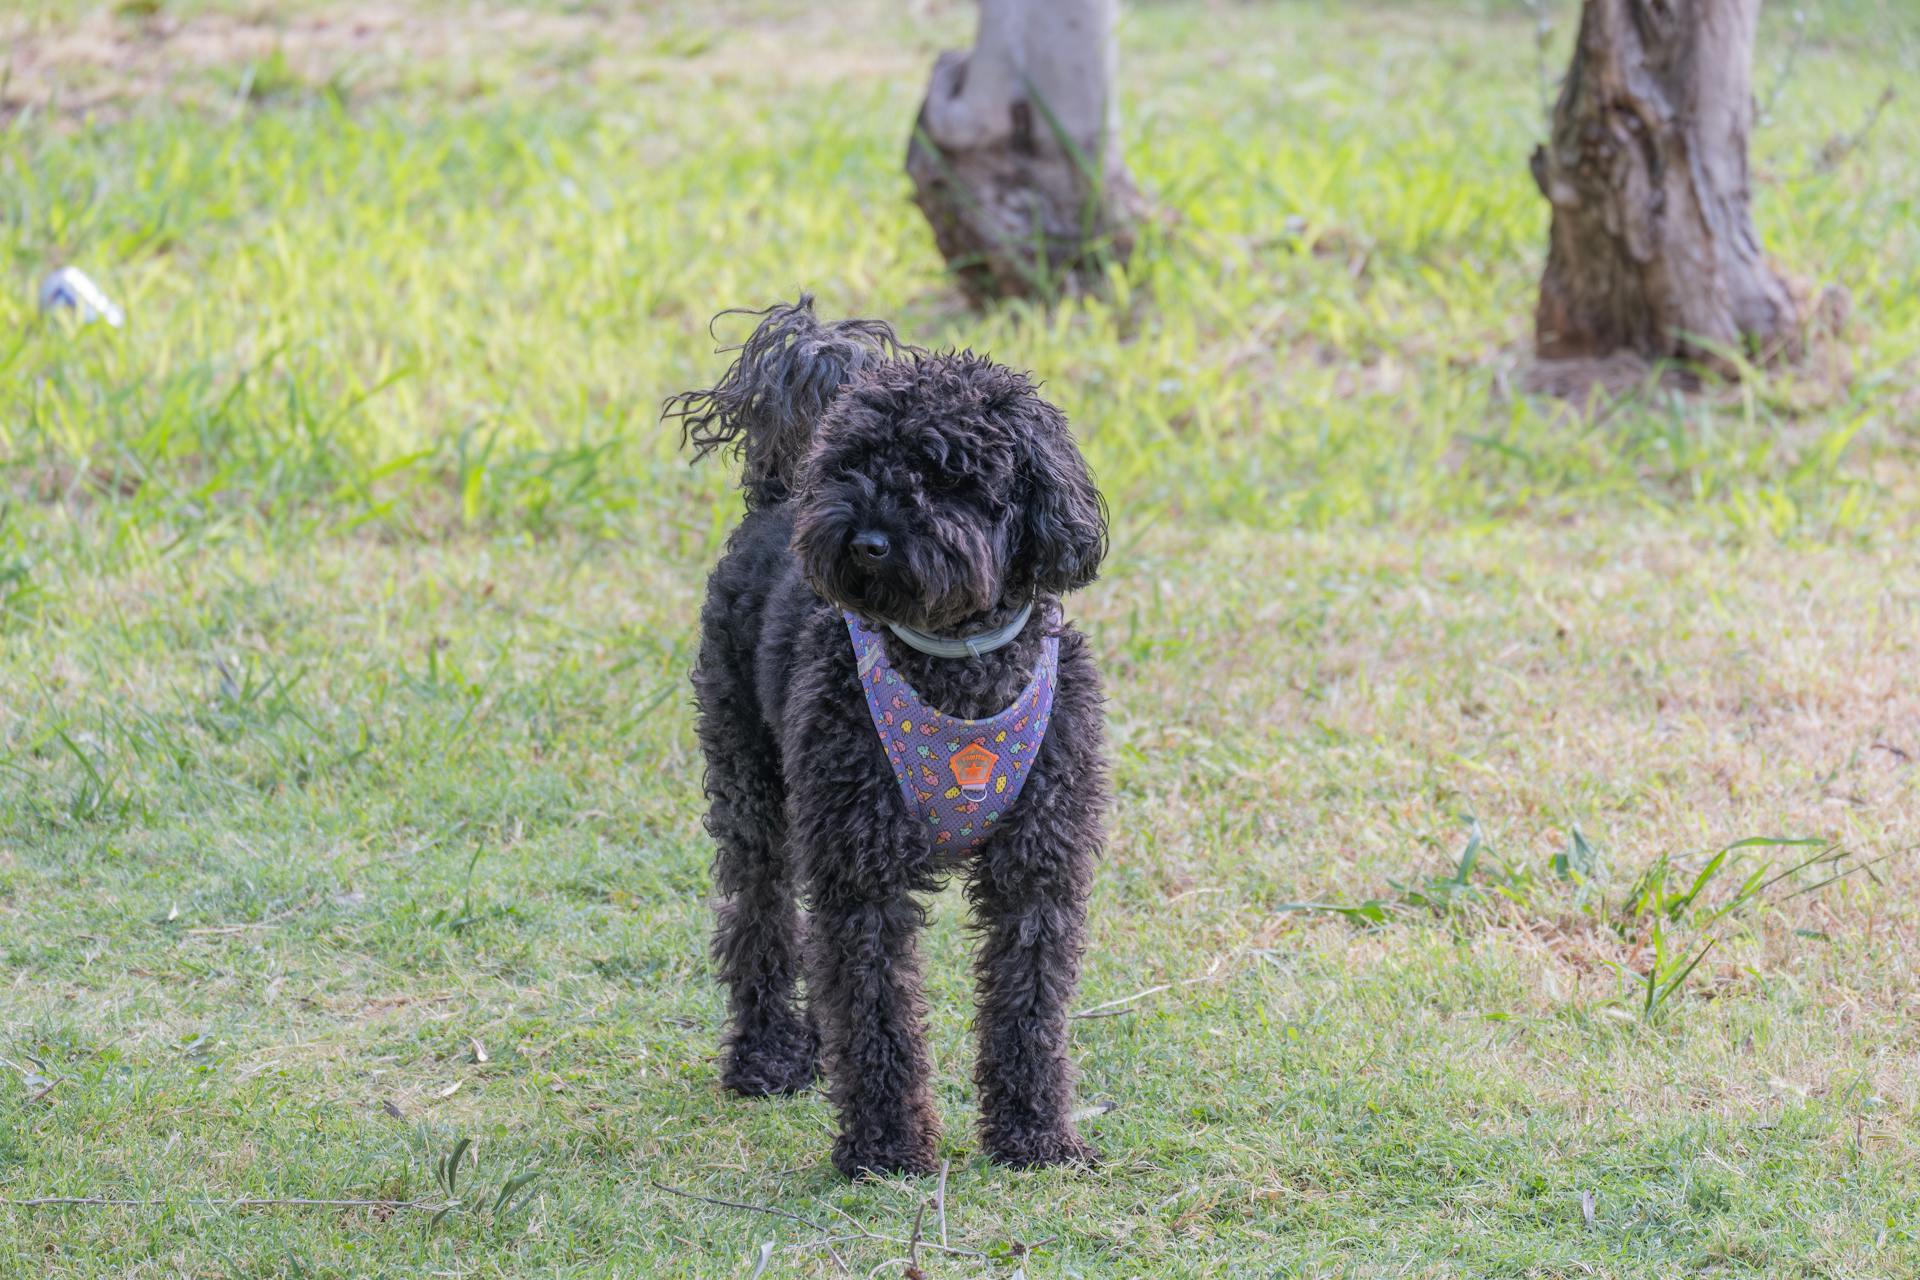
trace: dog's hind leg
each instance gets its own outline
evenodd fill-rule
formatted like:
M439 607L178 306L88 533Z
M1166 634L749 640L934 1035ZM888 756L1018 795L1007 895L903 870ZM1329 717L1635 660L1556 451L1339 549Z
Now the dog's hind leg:
M816 1076L817 1033L797 1001L804 925L798 909L793 865L786 847L785 797L775 745L746 694L750 688L721 663L721 655L704 652L696 683L700 710L699 735L707 763L708 828L717 845L713 874L718 895L712 953L729 995L731 1021L723 1046L722 1083L748 1097L795 1092L809 1086Z
M979 1054L975 1073L983 1143L994 1160L1016 1166L1095 1162L1097 1154L1076 1133L1071 1117L1074 1075L1068 1047L1068 1006L1076 987L1097 823L1088 807L1034 777L1016 807L1012 825L983 847L970 869L967 890L982 940L977 958Z

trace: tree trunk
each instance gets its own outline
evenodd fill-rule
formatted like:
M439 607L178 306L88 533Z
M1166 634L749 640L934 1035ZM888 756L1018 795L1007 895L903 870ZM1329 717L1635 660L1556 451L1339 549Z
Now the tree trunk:
M980 21L973 50L939 54L907 154L906 167L940 250L968 293L977 299L1051 293L1073 275L1097 274L1106 260L1127 258L1145 203L1121 160L1116 82L1115 0L980 0Z
M1761 359L1798 352L1802 321L1793 292L1766 261L1751 219L1748 144L1754 114L1750 77L1759 0L1585 0L1573 63L1554 110L1551 142L1533 153L1532 174L1553 208L1550 247L1536 314L1537 351L1541 359L1601 358L1626 350L1650 359L1677 357L1725 365L1718 357L1739 351Z

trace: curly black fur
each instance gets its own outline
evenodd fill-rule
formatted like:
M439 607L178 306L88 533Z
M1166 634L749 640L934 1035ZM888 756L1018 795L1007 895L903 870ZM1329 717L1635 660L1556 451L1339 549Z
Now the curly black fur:
M890 357L914 352L900 344L889 324L855 319L822 326L814 315L812 294L803 293L794 304L777 304L760 311L733 309L716 315L714 323L729 315L757 315L763 319L745 343L719 351L739 353L735 363L713 388L683 393L669 398L663 416L681 421L683 443L694 447L696 460L722 448L743 460L741 482L750 511L782 501L821 415L853 373Z
M932 1171L938 1117L929 1094L917 932L926 919L921 899L956 871L964 877L979 936L977 1093L983 1142L994 1159L1019 1166L1094 1159L1072 1126L1067 1016L1084 936L1084 912L1107 799L1100 684L1083 636L1059 621L1057 596L1092 581L1106 550L1106 510L1061 415L1024 376L968 352L933 354L899 344L887 326L863 320L820 326L808 300L771 309L720 384L670 401L697 452L744 446L748 509L709 581L695 681L719 902L712 950L731 1001L722 1080L743 1095L801 1090L822 1062L841 1124L832 1159L845 1174ZM906 807L864 703L841 610L941 631L972 632L1007 620L1036 595L1041 603L1014 642L979 659L932 659L888 638L890 660L931 703L958 717L986 717L1008 706L1027 683L1049 630L1061 638L1054 718L1019 800L992 837L958 864L937 855ZM859 534L885 538L883 557L855 553Z

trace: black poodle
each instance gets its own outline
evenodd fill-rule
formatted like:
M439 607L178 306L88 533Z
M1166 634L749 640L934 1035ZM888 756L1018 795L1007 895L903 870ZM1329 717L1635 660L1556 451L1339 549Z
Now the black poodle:
M917 932L927 919L921 900L955 870L964 876L980 939L977 1084L983 1142L995 1160L1025 1166L1095 1159L1072 1125L1067 1016L1084 936L1085 905L1108 797L1099 678L1083 637L1062 621L1057 597L1092 582L1107 548L1106 508L1060 414L1026 376L968 352L932 353L901 344L884 322L819 323L805 297L768 310L719 384L668 401L697 457L724 448L742 457L746 513L709 580L695 683L718 896L713 952L731 999L722 1080L745 1096L800 1091L823 1067L841 1124L832 1159L846 1175L933 1171L939 1122L930 1096Z

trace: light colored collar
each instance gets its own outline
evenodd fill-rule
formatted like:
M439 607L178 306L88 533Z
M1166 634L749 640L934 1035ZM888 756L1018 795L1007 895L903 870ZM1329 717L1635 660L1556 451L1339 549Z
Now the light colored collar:
M1012 619L998 628L964 637L949 637L935 636L903 624L888 622L887 626L896 637L913 649L930 656L950 659L977 658L1007 645L1023 630L1033 612L1034 602L1030 599Z

